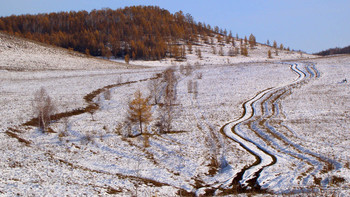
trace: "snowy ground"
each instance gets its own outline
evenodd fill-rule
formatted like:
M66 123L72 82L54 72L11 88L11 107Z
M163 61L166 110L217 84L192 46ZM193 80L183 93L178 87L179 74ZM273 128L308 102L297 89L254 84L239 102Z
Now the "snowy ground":
M109 61L105 61L78 53L68 50L43 44L35 42L30 42L25 39L19 39L0 32L0 70L21 71L36 70L71 70L82 69L87 70L124 68L128 67L125 64L115 63Z
M254 163L256 158L234 141L221 134L220 129L227 123L239 119L244 112L242 104L268 88L283 87L294 82L300 76L287 65L267 60L264 49L255 49L257 58L233 57L227 65L227 57L211 56L209 52L203 52L203 60L196 59L194 55L188 55L188 61L193 67L192 74L183 74L179 66L175 67L178 78L175 110L177 114L173 122L174 133L149 136L149 146L144 145L146 135L128 139L120 135L117 128L125 120L128 103L135 91L140 89L145 95L149 94L147 86L150 78L163 71L165 67L158 67L143 69L128 69L122 65L115 69L116 64L96 59L72 56L63 51L58 54L55 49L47 55L40 55L42 66L37 67L29 55L34 52L20 45L15 49L7 39L1 36L0 68L0 115L0 147L1 151L0 170L0 195L9 196L19 195L30 196L59 196L66 195L81 196L85 195L92 196L111 194L149 196L153 195L162 196L185 195L189 192L200 194L205 188L222 183L233 178L243 168ZM350 57L343 56L325 59L312 59L321 75L293 88L289 95L281 96L279 110L283 116L272 117L269 123L285 128L278 131L288 138L290 144L300 145L302 148L325 158L337 161L341 167L323 173L318 171L305 184L297 178L287 183L282 182L288 179L278 179L279 175L294 170L303 177L307 177L308 167L313 167L311 159L298 163L289 161L282 150L271 148L271 152L279 158L276 164L264 169L258 181L261 185L276 193L291 191L304 192L303 188L331 189L338 194L348 195L350 167L349 142L349 83L340 83L344 78L350 79L348 62ZM109 89L111 97L108 101L103 93L94 96L93 101L99 104L100 108L93 116L84 113L59 120L51 124L53 132L44 134L35 127L21 125L33 118L32 101L34 92L44 86L53 99L60 113L82 108L88 105L84 97L96 90L109 85L116 85ZM224 146L217 151L220 157L224 156L229 165L225 169L214 175L210 172L212 168L211 155L213 148L210 136L213 132L218 135L218 139ZM252 133L245 136L262 146L275 147L283 145L267 144ZM150 133L156 133L155 123L159 107L153 105L154 119L148 128ZM267 106L274 97L268 95L255 105ZM197 83L198 94L189 93L188 83ZM50 51L43 46L26 42L30 49L43 47L42 51ZM292 59L287 55L280 52L281 59ZM320 178L330 183L317 183ZM163 65L171 64L171 60L166 60ZM147 62L143 64L158 64L155 62ZM60 64L60 59L67 61ZM304 155L311 158L311 153ZM203 51L212 49L204 47ZM301 55L295 52L295 57ZM259 61L265 63L250 63ZM62 135L67 129L67 135ZM90 69L82 70L86 66ZM133 62L139 64L144 62Z
M232 46L232 44L227 44L226 42L218 43L216 38L213 37L213 44L209 44L204 42L205 41L199 40L197 44L192 46L192 53L187 50L186 53L186 60L177 61L173 58L168 58L164 60L158 61L145 61L131 60L129 64L134 65L159 66L188 65L187 64L195 65L193 64L208 65L224 65L240 63L268 62L273 62L285 60L302 59L307 59L314 58L314 55L307 54L295 51L291 51L276 49L266 45L258 43L252 48L248 45L242 43L242 47L247 47L248 51L248 56L244 56L240 54L240 50L238 50L239 53L233 56L230 56L230 49L238 48L239 49L241 48L241 44L240 39L235 39L235 46ZM201 58L199 58L196 52L197 48L201 50ZM268 58L268 51L270 50L272 55L271 58ZM113 61L120 62L124 62L124 60L119 59ZM221 56L219 52L222 48L223 53Z

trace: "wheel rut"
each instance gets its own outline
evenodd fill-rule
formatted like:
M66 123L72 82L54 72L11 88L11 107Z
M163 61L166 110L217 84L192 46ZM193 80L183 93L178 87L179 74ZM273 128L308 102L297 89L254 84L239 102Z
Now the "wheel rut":
M251 99L242 104L244 110L242 116L238 119L228 123L221 128L221 132L230 139L236 142L257 159L254 163L244 168L232 178L216 188L225 194L242 193L252 191L265 194L270 183L281 181L279 177L264 177L265 181L262 182L258 180L262 173L267 167L272 166L280 159L289 159L302 164L304 167L300 170L297 166L290 172L288 180L283 180L291 185L295 181L302 185L306 185L318 173L333 170L340 165L336 162L312 152L288 139L279 129L282 128L281 121L285 116L282 111L281 100L291 94L293 89L297 88L307 83L311 80L319 78L320 74L313 63L305 63L301 69L297 64L291 64L291 70L298 75L297 79L291 83L286 85L266 89L258 93Z

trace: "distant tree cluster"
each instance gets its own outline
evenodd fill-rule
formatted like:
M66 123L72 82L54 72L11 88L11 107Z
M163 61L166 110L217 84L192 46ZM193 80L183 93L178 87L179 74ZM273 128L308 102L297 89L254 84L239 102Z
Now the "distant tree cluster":
M350 46L346 46L348 47L340 48L333 48L319 52L320 53L316 53L316 55L327 56L327 55L342 54L350 54Z
M125 57L127 54L130 59L156 60L168 57L183 58L185 54L184 49L179 47L176 43L182 42L186 43L195 41L199 35L211 35L214 31L210 26L202 23L196 23L190 14L184 14L180 11L172 14L168 11L155 6L133 6L115 10L110 9L94 10L90 12L84 11L74 12L76 11L33 15L26 15L3 17L0 18L0 30L19 36L45 43L77 51L95 56L112 57Z

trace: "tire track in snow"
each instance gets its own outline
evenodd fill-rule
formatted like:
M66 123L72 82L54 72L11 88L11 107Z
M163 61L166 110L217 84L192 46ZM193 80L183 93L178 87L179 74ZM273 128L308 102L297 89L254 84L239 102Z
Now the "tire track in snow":
M280 103L281 97L279 96L273 95L261 102L262 112L263 113L262 118L254 121L255 127L255 132L257 132L265 138L265 140L272 142L274 147L277 151L282 152L299 160L308 164L312 167L302 173L293 173L293 171L287 173L284 177L280 176L266 182L270 183L265 185L270 186L277 185L281 187L283 181L283 184L282 188L288 188L283 191L278 191L284 193L296 192L288 189L292 184L292 183L297 177L300 178L304 177L300 184L304 187L310 182L311 178L316 178L315 176L319 173L326 173L330 171L339 169L342 166L337 162L327 158L319 154L315 153L300 145L287 138L284 134L279 131L281 127L285 127L278 121L276 125L270 120L273 118L277 118L280 114L279 112L281 107ZM309 64L305 67L307 74L307 79L302 82L307 82L314 78L319 78L320 74L313 64L307 63ZM319 182L324 186L328 184L329 180L325 179ZM288 127L287 131L293 133ZM297 172L298 168L294 171ZM297 190L301 191L300 189Z
M294 86L304 81L306 74L299 69L296 64L292 64L291 68L294 72L298 74L298 78L293 82L287 85L283 85L272 88L266 89L260 92L254 97L243 104L244 114L238 119L228 123L222 127L221 132L225 134L226 136L240 144L242 147L255 156L256 162L247 167L242 169L235 177L225 183L220 187L230 187L231 189L236 185L235 191L242 192L249 190L255 190L263 192L257 180L260 174L264 168L275 164L277 160L276 156L272 154L267 150L258 144L253 141L246 138L240 134L240 128L241 124L251 119L255 116L257 111L254 105L265 96L269 94L273 94L279 91L278 90L288 86Z

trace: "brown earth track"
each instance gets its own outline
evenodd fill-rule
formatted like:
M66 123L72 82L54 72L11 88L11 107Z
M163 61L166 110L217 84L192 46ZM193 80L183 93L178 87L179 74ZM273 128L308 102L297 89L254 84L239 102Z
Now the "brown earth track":
M157 75L159 76L152 78L148 78L136 81L132 81L108 85L98 89L84 96L84 100L89 104L84 108L79 108L66 112L58 113L51 116L51 121L57 121L63 118L79 115L85 113L90 113L95 111L99 109L99 105L98 104L93 102L93 99L98 95L105 91L107 91L112 88L136 83L155 79L161 76ZM26 126L38 126L38 118L34 118L21 125Z

